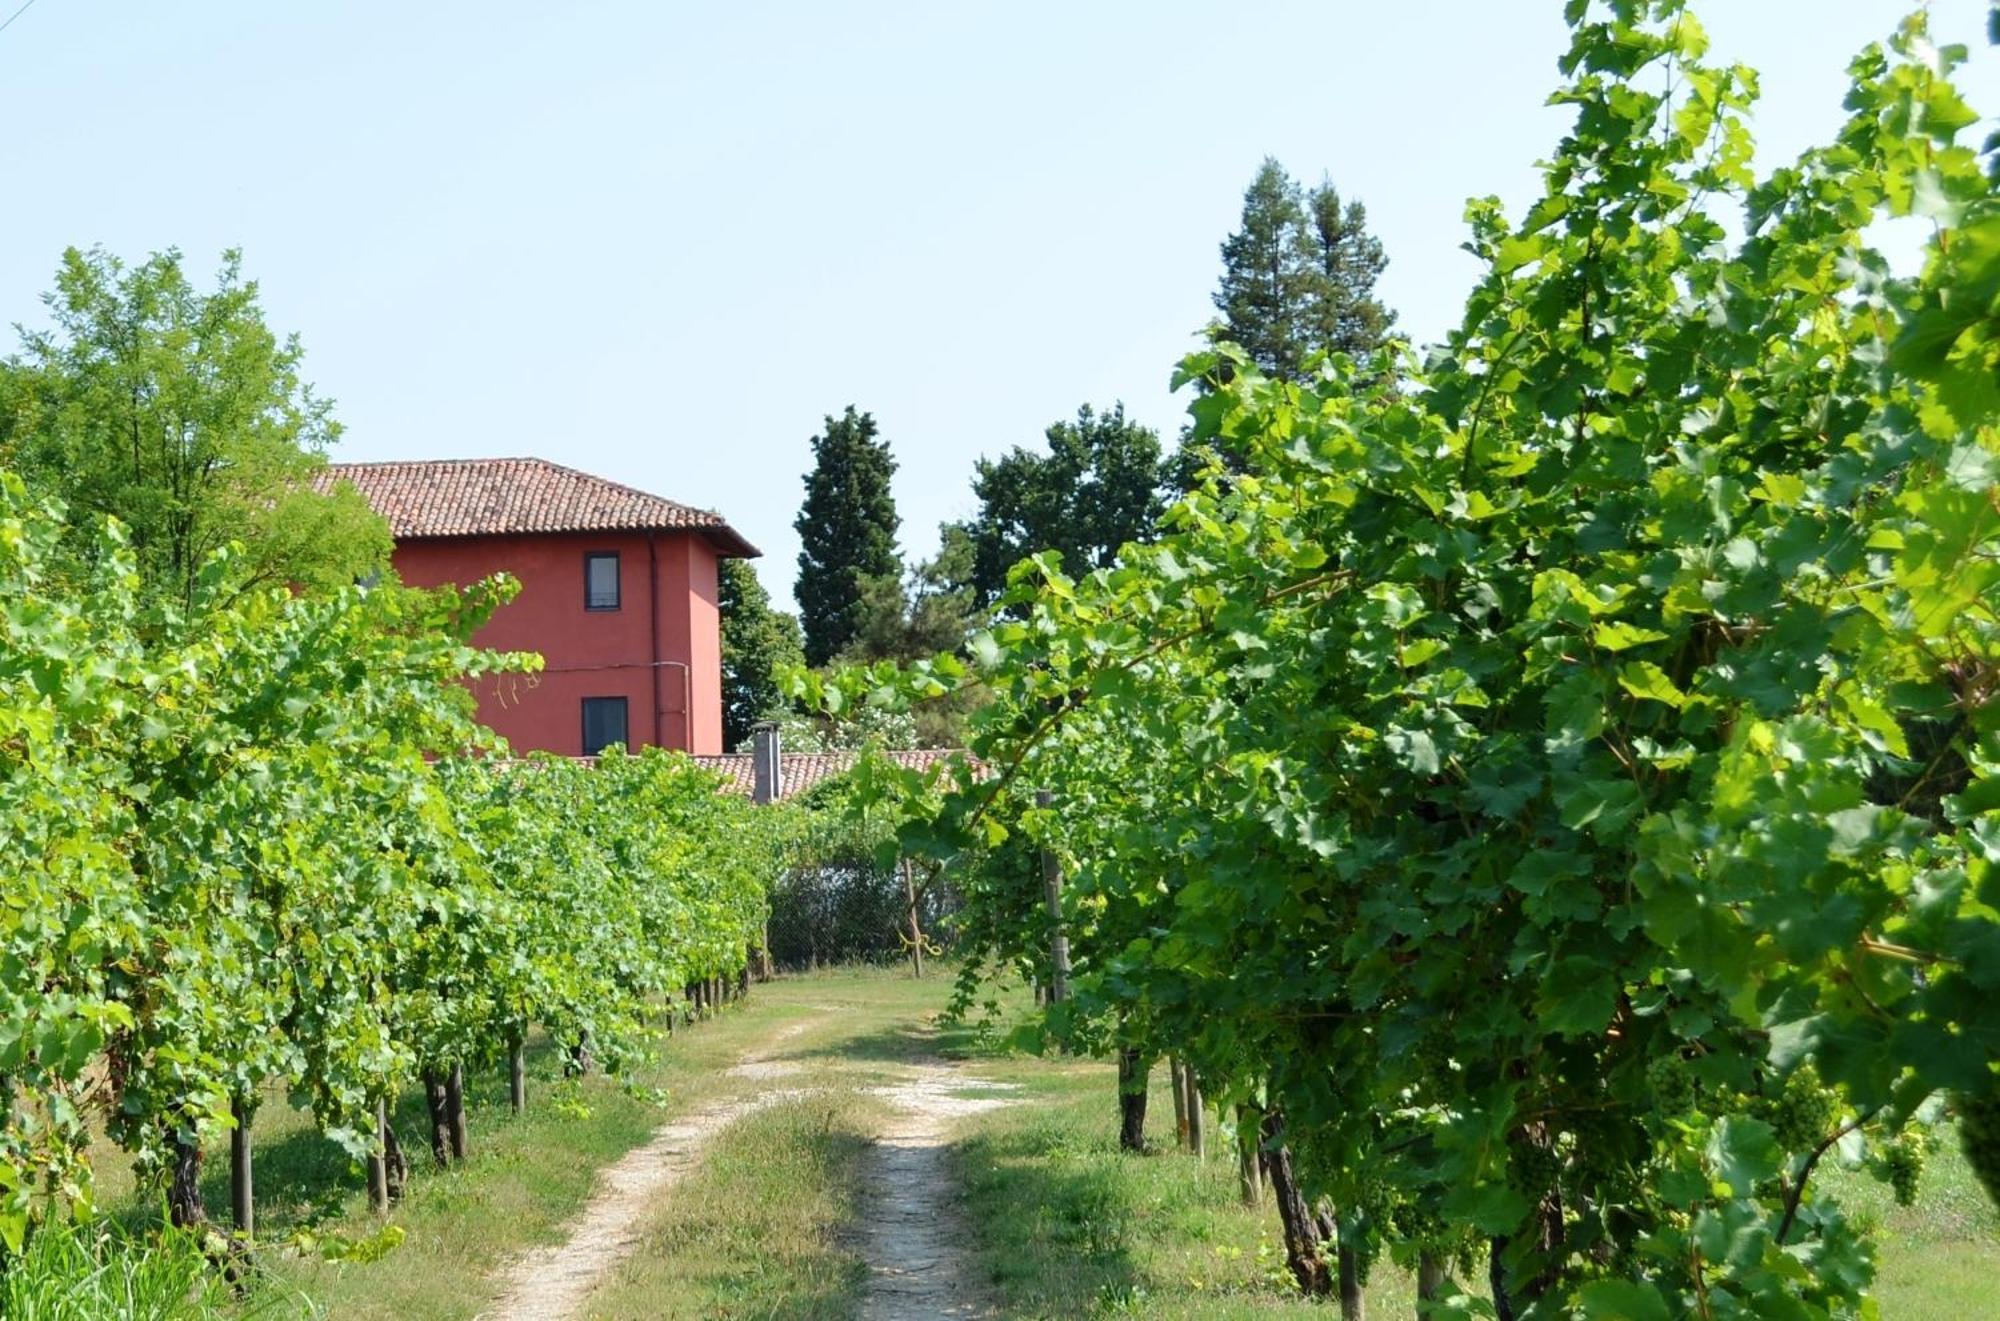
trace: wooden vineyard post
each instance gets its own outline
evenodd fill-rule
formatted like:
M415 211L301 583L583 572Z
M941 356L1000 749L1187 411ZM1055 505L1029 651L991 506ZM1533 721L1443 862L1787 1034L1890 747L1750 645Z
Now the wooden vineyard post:
M1263 1177L1260 1148L1259 1119L1254 1109L1247 1105L1238 1105L1237 1110L1237 1134L1240 1190L1242 1205L1252 1208L1261 1207L1263 1200Z
M232 1221L236 1231L246 1242L254 1237L254 1197L251 1134L251 1123L255 1107L242 1097L232 1098L231 1112L234 1125L231 1132L230 1165Z
M377 1132L377 1151L366 1159L371 1208L378 1214L386 1215L389 1209L388 1151L387 1147L388 1119L386 1099L378 1098L376 1110Z
M1047 998L1050 1005L1067 1001L1070 969L1068 942L1062 914L1062 874L1054 850L1045 847L1040 854L1046 903L1051 927L1051 975ZM1049 790L1037 790L1036 795L1037 807L1046 811L1052 806L1053 798Z
M1172 1092L1175 1115L1175 1140L1177 1147L1186 1148L1190 1137L1184 1067L1178 1055L1170 1055L1168 1059L1170 1088Z
M463 1091L464 1084L462 1063L454 1063L447 1077L446 1089L450 1145L452 1158L456 1161L464 1161L467 1151L467 1125L464 1106Z
M1205 1159L1205 1107L1196 1072L1191 1064L1184 1062L1182 1066L1184 1073L1190 1149L1197 1159Z
M1342 1227L1338 1235L1337 1258L1337 1272L1341 1314L1343 1321L1365 1321L1365 1295L1358 1252L1353 1245L1353 1236L1350 1224Z
M916 891L914 886L911 863L907 854L898 859L904 888L914 978L921 979L923 975L923 933L921 928Z
M509 1043L508 1055L509 1095L511 1113L517 1116L524 1114L526 1101L525 1056L524 1043L518 1038Z

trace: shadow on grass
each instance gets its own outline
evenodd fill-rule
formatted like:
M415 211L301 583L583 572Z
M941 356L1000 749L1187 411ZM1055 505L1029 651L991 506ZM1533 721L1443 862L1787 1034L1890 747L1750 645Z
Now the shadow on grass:
M365 1168L308 1120L269 1138L269 1123L252 1123L257 1237L274 1240L341 1215L348 1199L366 1194ZM429 1144L429 1115L422 1091L414 1087L398 1097L391 1119L408 1164L413 1187L436 1168ZM509 1118L507 1084L499 1067L466 1070L464 1098L474 1145L485 1125ZM227 1138L207 1148L200 1187L206 1214L221 1227L231 1223ZM165 1222L165 1183L163 1178L140 1187L138 1195L113 1210L113 1219L127 1230L154 1230ZM553 1079L560 1064L554 1045L545 1039L531 1040L527 1054L531 1079ZM261 1107L266 1116L289 1108L283 1096L273 1096Z
M1143 1297L1142 1278L1129 1246L1146 1210L1133 1201L1130 1174L1119 1166L1122 1159L1108 1146L1102 1151L1083 1151L1073 1136L1053 1126L1031 1124L973 1137L953 1146L950 1154L964 1186L967 1217L978 1240L981 1267L996 1288L1009 1314L1079 1316L1093 1313L1103 1303Z
M793 1052L780 1052L776 1058L817 1059L840 1059L892 1063L906 1063L939 1053L937 1037L918 1026L904 1024L841 1037Z

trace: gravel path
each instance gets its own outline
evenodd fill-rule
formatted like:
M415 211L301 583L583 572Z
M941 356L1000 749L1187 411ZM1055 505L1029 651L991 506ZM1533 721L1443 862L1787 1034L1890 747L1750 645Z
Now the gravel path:
M932 1318L977 1318L997 1315L984 1287L966 1263L967 1231L944 1139L953 1121L1010 1103L1001 1093L1012 1086L969 1079L942 1062L928 1061L909 1066L905 1082L873 1090L891 1103L893 1117L866 1154L863 1170L864 1203L860 1229L861 1248L871 1270L861 1314L863 1321L915 1321Z
M576 1315L587 1295L632 1249L659 1197L697 1164L709 1141L725 1127L754 1112L807 1094L800 1089L778 1089L713 1107L657 1130L653 1137L604 1171L597 1189L563 1242L530 1251L511 1261L496 1282L502 1297L480 1316L496 1321L559 1321ZM790 1024L735 1067L748 1077L769 1076L759 1073L772 1051L813 1024L808 1020Z

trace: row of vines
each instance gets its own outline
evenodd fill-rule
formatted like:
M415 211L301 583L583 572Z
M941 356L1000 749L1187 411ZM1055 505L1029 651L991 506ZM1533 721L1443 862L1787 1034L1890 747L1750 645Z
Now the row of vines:
M106 1133L167 1181L175 1220L200 1222L203 1152L234 1133L238 1225L251 1222L247 1136L260 1102L288 1097L370 1169L379 1201L393 1194L400 1159L384 1117L399 1094L421 1087L461 1152L463 1070L512 1066L519 1105L522 1051L531 1030L544 1029L577 1067L618 1067L651 1039L648 1017L740 974L759 939L785 816L718 794L718 780L675 755L606 756L593 767L554 758L513 762L473 720L463 680L538 663L474 649L467 640L511 588L503 581L442 593L355 589L320 597L228 590L228 563L215 562L189 608L142 605L132 554L111 525L83 582L58 551L59 513L38 505L16 478L0 473L0 887L0 1243L17 1252L40 1214L90 1201L89 1143Z
M2000 1193L2000 173L1949 75L1967 52L1932 45L1921 17L1856 59L1839 136L1761 177L1751 167L1752 70L1707 64L1702 29L1678 0L1572 1L1560 104L1575 113L1524 216L1473 203L1469 249L1485 264L1459 329L1430 354L1330 362L1307 384L1265 379L1225 344L1185 363L1195 434L1218 458L1156 540L1077 580L1046 556L1017 568L1008 618L958 659L797 679L798 695L823 707L926 699L975 681L991 691L966 764L930 778L877 765L857 780L874 802L900 805L906 851L960 869L964 943L989 966L1049 974L1050 923L1034 850L1061 858L1070 986L1044 1026L1065 1047L1179 1058L1262 1149L1298 1283L1359 1309L1369 1265L1387 1256L1418 1270L1427 1316L1867 1316L1874 1248L1812 1178L1828 1160L1871 1169L1908 1198L1928 1145L1954 1132L1989 1188ZM1882 223L1928 233L1921 270L1896 270L1878 249Z

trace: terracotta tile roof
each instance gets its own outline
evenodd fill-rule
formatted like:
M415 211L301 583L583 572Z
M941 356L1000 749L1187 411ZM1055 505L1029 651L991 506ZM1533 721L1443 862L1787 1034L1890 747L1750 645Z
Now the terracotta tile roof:
M538 458L331 463L316 476L316 484L322 491L343 480L351 482L375 510L387 519L398 540L520 533L625 530L686 530L702 532L725 555L753 557L761 553L730 528L723 517Z
M860 754L852 751L805 753L780 750L780 799L794 797L852 769ZM693 760L704 768L725 776L724 792L748 796L753 792L754 776L752 753L695 756ZM960 753L942 749L884 751L883 756L898 766L922 770Z

